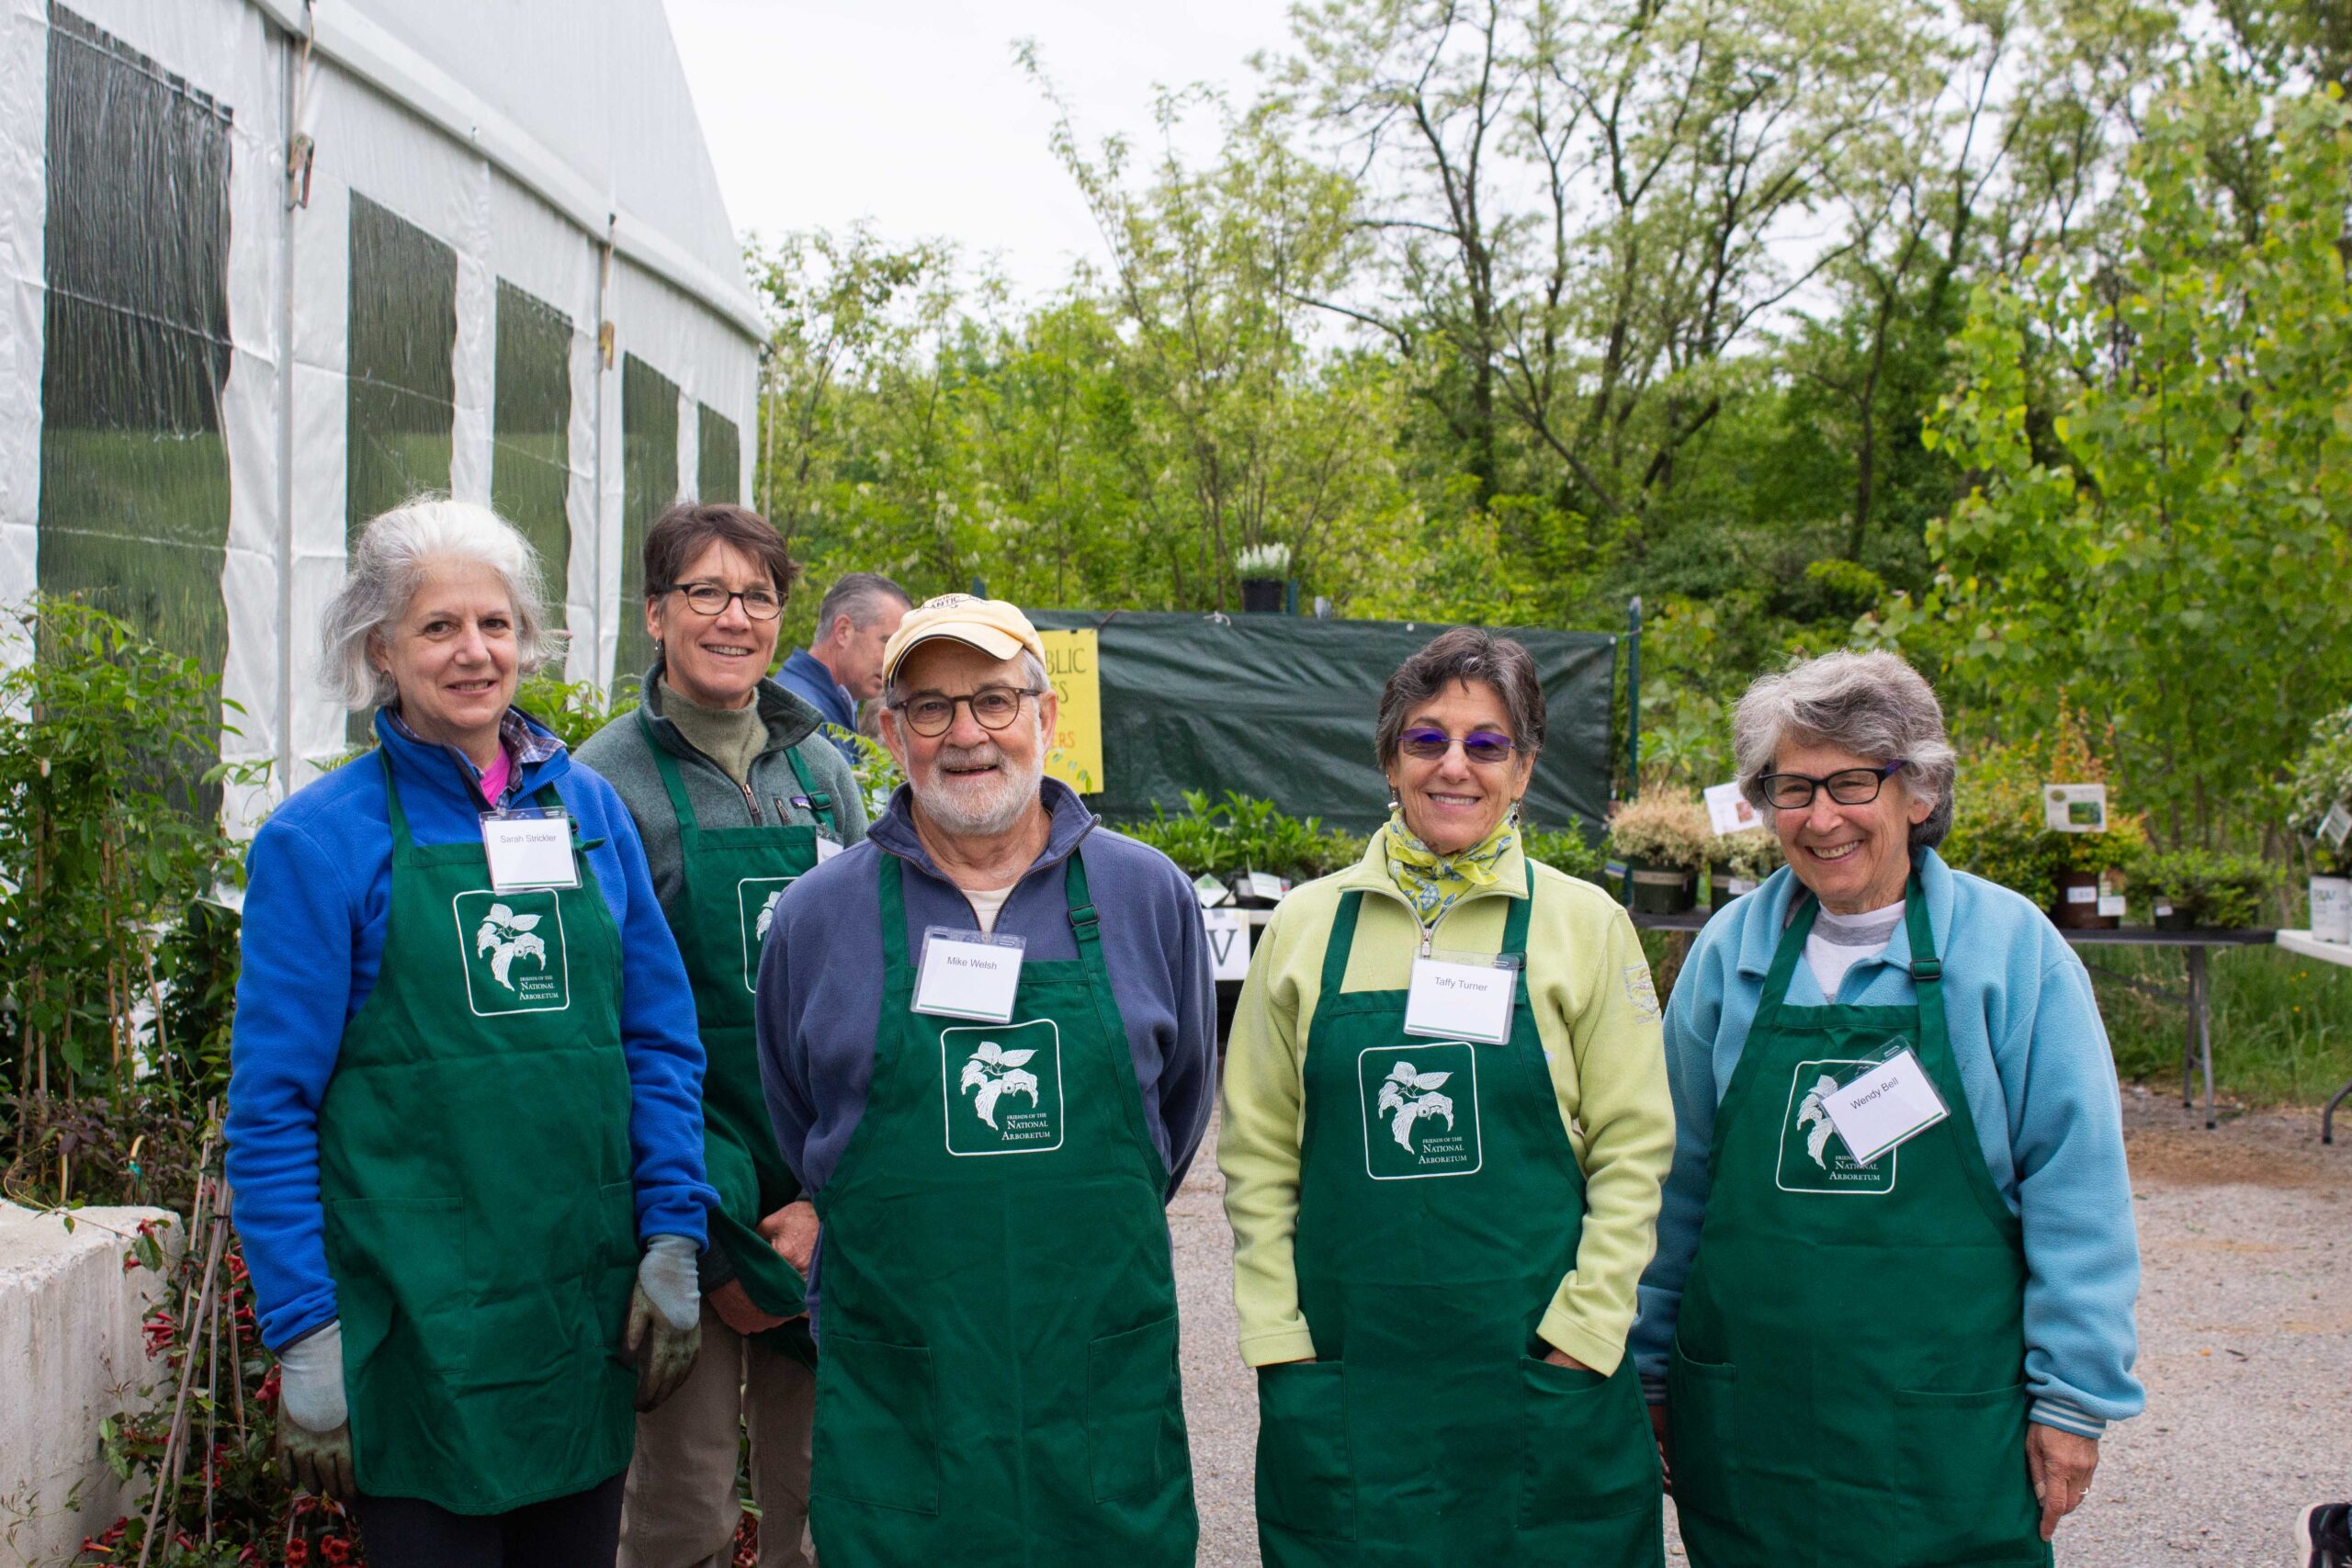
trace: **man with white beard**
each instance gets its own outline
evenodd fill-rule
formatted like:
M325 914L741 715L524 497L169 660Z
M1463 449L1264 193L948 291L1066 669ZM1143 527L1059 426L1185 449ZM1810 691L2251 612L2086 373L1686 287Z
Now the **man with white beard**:
M1181 1398L1175 1298L1164 1212L1203 1136L1215 1088L1215 997L1197 899L1185 876L1159 852L1102 828L1072 789L1043 774L1057 711L1036 631L1012 604L953 594L910 612L886 648L882 738L908 779L861 843L800 877L782 897L761 958L755 1010L765 1098L784 1157L812 1198L821 1224L813 1258L800 1256L820 1354L809 1526L825 1568L928 1564L1175 1568L1193 1562L1197 1529Z

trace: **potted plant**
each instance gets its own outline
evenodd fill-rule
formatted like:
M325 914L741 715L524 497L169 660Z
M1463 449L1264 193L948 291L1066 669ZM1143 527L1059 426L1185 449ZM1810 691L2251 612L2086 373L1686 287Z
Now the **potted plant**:
M2245 928L2257 924L2263 898L2277 882L2273 869L2259 858L2194 849L2143 853L2132 868L2135 886L2145 891L2156 930L2177 931Z
M1711 909L1722 909L1736 897L1753 891L1783 863L1782 849L1777 835L1770 831L1751 829L1712 839L1708 853Z
M1240 581L1242 610L1247 613L1281 613L1283 609L1286 580L1291 569L1291 549L1286 544L1272 542L1248 547L1236 553L1234 565Z
M2110 814L2105 831L2084 833L2046 831L2054 893L2047 909L2054 924L2065 929L2115 929L2120 926L2130 869L2146 851L2145 827L2137 816Z
M1617 806L1611 816L1609 849L1626 863L1631 908L1639 912L1666 915L1682 913L1694 906L1696 872L1703 865L1713 836L1707 812L1694 796L1668 793L1647 793Z
M2352 943L2352 705L2316 721L2307 749L2297 762L2292 782L2292 825L2310 840L2312 871L2309 881L2310 929L2314 939Z

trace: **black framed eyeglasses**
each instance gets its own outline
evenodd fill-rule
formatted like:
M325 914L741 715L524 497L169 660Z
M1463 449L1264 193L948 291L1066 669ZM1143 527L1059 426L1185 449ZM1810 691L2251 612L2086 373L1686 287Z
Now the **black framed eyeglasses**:
M1864 767L1843 770L1823 778L1791 773L1763 774L1758 784L1768 803L1777 809L1798 810L1811 807L1818 790L1826 789L1834 803L1851 806L1871 803L1879 796L1885 780L1906 765L1902 759L1877 768Z
M1458 738L1466 760L1473 764L1491 765L1508 761L1516 749L1513 738L1500 732L1481 729ZM1458 739L1443 730L1431 727L1413 727L1403 730L1398 739L1398 749L1408 756L1431 761L1444 757Z
M774 621L780 615L784 599L770 588L754 588L740 591L729 591L718 584L706 582L662 585L655 592L664 593L674 592L683 594L693 611L706 617L715 618L725 613L730 601L741 600L746 615L756 621Z
M976 722L984 729L993 732L1007 728L1018 716L1023 698L1041 696L1044 689L991 685L981 688L967 695L952 696L933 692L919 693L892 704L910 729L919 736L931 739L945 733L953 726L957 705L968 706Z

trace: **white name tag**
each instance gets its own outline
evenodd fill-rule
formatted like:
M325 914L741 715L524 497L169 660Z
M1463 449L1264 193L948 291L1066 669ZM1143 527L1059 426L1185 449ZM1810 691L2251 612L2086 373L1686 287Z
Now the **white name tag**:
M1881 1064L1869 1067L1823 1099L1826 1111L1856 1163L1868 1164L1922 1131L1948 1118L1949 1110L1912 1049L1905 1047Z
M1406 1034L1424 1038L1464 1039L1498 1045L1510 1041L1517 970L1489 958L1417 956L1412 973L1403 1029Z
M1004 1023L1011 1021L1025 945L1020 937L985 935L977 931L935 927L926 930L913 1007L918 1013Z
M555 888L574 888L581 886L572 847L571 820L565 813L554 810L539 816L486 815L481 818L492 889L499 893Z
M820 833L816 839L815 857L817 864L822 864L842 852L842 846Z

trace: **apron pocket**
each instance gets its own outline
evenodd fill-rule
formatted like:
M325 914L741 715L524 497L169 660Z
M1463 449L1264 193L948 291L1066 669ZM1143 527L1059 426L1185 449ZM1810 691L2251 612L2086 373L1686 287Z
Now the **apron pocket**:
M1303 1534L1351 1541L1356 1539L1355 1488L1348 1435L1344 1362L1334 1360L1271 1365L1259 1369L1260 1427L1256 1462L1256 1502L1261 1518Z
M1178 1323L1172 1316L1132 1330L1091 1340L1088 1349L1087 1432L1093 1494L1097 1502L1110 1502L1150 1493L1166 1478L1160 1461L1170 1402L1178 1379Z
M1974 1392L1894 1391L1896 1438L1909 1538L1904 1561L1928 1563L1974 1561L1986 1551L2038 1551L2038 1514L2023 1450L2029 1395L2021 1383Z
M1627 1362L1612 1377L1524 1356L1520 1359L1522 1399L1519 1523L1522 1531L1578 1521L1613 1517L1640 1510L1660 1495L1655 1443L1642 1405L1638 1382Z
M327 1236L348 1366L358 1376L379 1356L392 1359L405 1375L419 1373L447 1384L461 1378L472 1361L472 1314L465 1273L467 1224L459 1199L336 1200L327 1206Z
M1688 1358L1678 1341L1670 1351L1668 1376L1668 1450L1677 1506L1729 1521L1740 1517L1736 1506L1734 1410L1737 1370L1732 1365L1703 1362Z
M938 1514L940 1484L936 1431L937 1397L931 1349L845 1337L836 1332L825 1335L819 1361L811 1489L813 1494L926 1515Z

